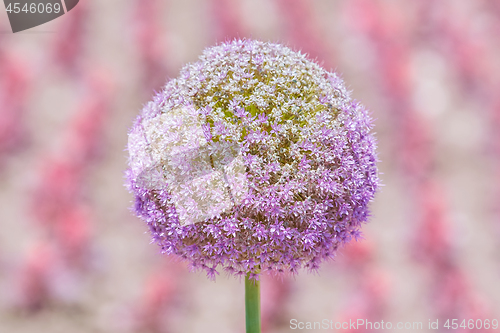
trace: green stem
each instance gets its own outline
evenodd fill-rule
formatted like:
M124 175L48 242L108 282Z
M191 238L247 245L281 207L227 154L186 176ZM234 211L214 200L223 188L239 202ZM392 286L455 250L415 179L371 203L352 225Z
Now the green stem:
M245 301L246 323L246 333L261 333L260 303L260 282L255 280L250 280L249 278L250 274L248 273L245 278Z

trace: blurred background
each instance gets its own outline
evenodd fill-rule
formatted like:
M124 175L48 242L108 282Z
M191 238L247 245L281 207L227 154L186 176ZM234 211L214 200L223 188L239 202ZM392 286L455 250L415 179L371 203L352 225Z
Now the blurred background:
M177 76L183 64L195 61L204 48L232 38L250 38L279 42L306 53L329 70L340 72L354 97L374 112L383 186L372 205L372 219L363 229L365 240L344 247L335 261L323 264L318 276L303 271L295 278L280 280L262 278L262 317L264 332L290 332L290 320L307 321L363 319L372 321L423 322L423 332L428 331L428 321L452 319L500 319L500 2L496 0L238 0L82 0L70 13L41 26L12 35L5 10L0 10L0 332L158 332L244 332L244 286L242 281L221 274L214 283L202 273L190 273L182 263L160 255L156 244L151 244L146 226L129 211L133 199L123 185L127 159L127 130L142 107L167 80Z

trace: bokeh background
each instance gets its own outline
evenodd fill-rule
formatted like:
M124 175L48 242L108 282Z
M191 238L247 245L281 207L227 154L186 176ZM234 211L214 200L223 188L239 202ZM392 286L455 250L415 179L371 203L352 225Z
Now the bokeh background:
M141 108L169 77L176 77L184 63L195 61L204 48L232 38L251 38L279 42L306 53L328 69L340 72L354 96L371 110L376 121L381 177L384 185L372 204L372 221L363 228L365 240L346 246L335 261L323 264L318 276L304 272L282 281L262 278L262 311L264 332L291 332L289 320L308 321L362 319L389 322L422 322L426 333L429 321L452 319L500 319L500 2L496 0L167 0L82 0L71 12L49 23L12 35L3 6L0 17L0 332L159 332L244 332L244 287L242 281L222 275L213 283L202 273L190 273L184 264L160 255L155 244L151 244L146 226L128 211L133 199L123 185L127 159L127 130Z

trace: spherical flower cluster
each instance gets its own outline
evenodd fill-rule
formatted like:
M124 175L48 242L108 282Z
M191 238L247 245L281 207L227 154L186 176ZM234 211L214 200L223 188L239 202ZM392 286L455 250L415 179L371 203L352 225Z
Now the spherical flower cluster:
M251 274L251 278L257 278L260 271L295 274L301 266L316 270L321 261L334 256L339 246L360 235L360 224L367 221L368 205L378 187L374 137L370 134L371 120L365 108L351 99L342 81L336 74L328 72L301 54L281 45L250 40L237 40L206 49L198 61L183 68L179 77L170 81L141 112L129 133L129 168L127 172L128 187L135 196L135 213L148 224L154 241L160 245L164 253L177 255L189 261L193 269L202 268L213 278L220 267L235 275Z

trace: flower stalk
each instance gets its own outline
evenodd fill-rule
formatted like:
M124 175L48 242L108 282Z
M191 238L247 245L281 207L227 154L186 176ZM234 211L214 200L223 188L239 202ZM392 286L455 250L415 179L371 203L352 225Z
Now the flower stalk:
M260 281L254 279L250 279L250 273L248 273L245 278L245 302L246 324L246 333L261 333L261 325L260 302Z

